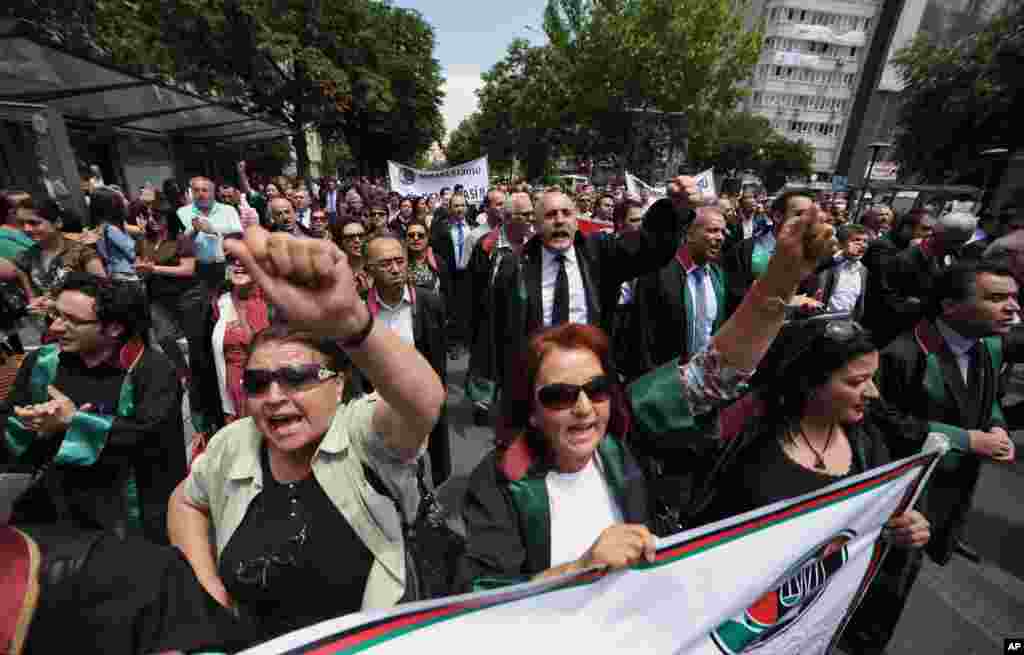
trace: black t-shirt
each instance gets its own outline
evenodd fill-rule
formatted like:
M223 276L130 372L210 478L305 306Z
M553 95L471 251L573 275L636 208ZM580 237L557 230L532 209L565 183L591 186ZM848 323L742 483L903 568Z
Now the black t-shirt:
M275 481L271 472L266 447L261 454L264 488L252 502L242 522L229 541L220 558L219 572L228 592L239 606L244 617L254 623L265 640L287 632L360 610L366 584L374 559L371 552L354 531L312 475L301 481L283 484Z
M860 425L847 428L847 436L853 453L850 470L846 474L836 475L806 468L790 458L785 452L779 438L770 431L766 431L739 453L737 458L718 481L715 498L705 516L707 522L733 516L783 500L813 492L850 476L859 474L871 468L888 463L889 457L885 447L873 431L864 431Z

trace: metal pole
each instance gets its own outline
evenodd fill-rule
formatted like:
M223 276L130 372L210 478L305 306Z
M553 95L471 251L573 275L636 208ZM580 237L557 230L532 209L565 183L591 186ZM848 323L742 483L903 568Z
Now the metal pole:
M859 222L863 213L865 201L865 197L870 190L871 177L876 160L880 147L876 146L872 146L872 157L869 166L863 190L858 205L858 209L857 216L854 222Z

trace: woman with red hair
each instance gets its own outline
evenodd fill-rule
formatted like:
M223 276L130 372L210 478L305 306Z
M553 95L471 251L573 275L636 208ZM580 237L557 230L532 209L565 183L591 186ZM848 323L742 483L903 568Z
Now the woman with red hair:
M834 252L832 229L813 211L784 225L766 273L755 283L736 312L705 348L686 362L671 362L640 379L630 387L628 399L616 380L607 336L597 327L569 324L541 331L529 341L518 381L506 389L498 431L498 447L483 460L469 479L464 508L468 542L457 572L456 589L478 589L533 577L557 575L594 567L615 569L654 558L654 538L648 527L647 484L626 440L634 420L643 424L645 432L668 433L686 425L695 438L707 438L700 428L715 425L700 418L736 398L782 326L786 307L801 279L814 270L817 260Z

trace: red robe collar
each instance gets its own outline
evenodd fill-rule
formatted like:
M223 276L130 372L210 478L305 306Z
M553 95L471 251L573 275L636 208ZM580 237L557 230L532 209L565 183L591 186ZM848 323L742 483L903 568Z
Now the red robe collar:
M367 300L367 305L370 312L375 318L378 314L379 316L380 306L379 294L375 286L369 289ZM412 304L415 305L416 301L416 290L414 285L408 284L407 287L409 291Z

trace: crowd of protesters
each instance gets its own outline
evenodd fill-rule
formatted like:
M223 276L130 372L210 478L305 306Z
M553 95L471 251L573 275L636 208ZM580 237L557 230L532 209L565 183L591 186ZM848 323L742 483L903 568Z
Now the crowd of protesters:
M1012 463L1016 454L1002 400L1008 375L1022 355L1017 282L1024 271L1024 222L1011 206L983 216L928 206L897 216L887 205L870 206L855 221L843 199L797 190L704 197L689 176L670 180L666 198L630 193L622 185L536 188L520 182L492 187L478 205L459 187L416 198L388 191L381 179L306 181L255 176L242 161L233 182L196 178L130 193L102 184L89 187L88 217L73 217L48 196L9 189L0 193L0 290L5 370L1 470L31 473L34 481L9 520L40 547L51 571L29 608L20 643L39 653L78 633L85 652L231 651L342 614L599 566L619 569L652 557L655 535L663 536L813 491L920 450L928 433L944 433L953 447L917 507L891 519L885 535L895 546L842 637L849 653L881 653L892 635L925 555L943 565L955 554L977 560L963 528L983 459ZM452 475L447 366L468 354L465 392L476 423L494 428L495 446L470 475L454 509L440 506L434 491Z

